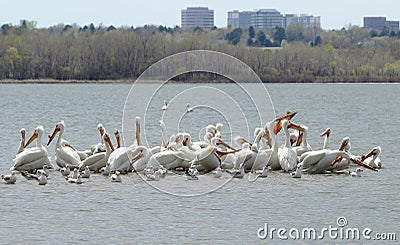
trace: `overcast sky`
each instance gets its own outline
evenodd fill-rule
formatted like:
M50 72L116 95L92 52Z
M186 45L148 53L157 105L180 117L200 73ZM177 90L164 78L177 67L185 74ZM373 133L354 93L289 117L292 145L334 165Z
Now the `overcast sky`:
M37 21L37 27L47 27L61 23L68 24L76 23L81 26L92 23L96 25L101 23L107 26L112 25L118 27L123 25L134 26L141 26L148 24L172 26L181 25L180 20L181 9L191 6L205 6L214 10L215 26L220 27L225 27L227 23L227 12L231 10L250 10L264 8L278 9L282 14L297 13L305 13L321 17L322 29L339 29L349 24L362 26L363 16L384 16L391 20L400 20L400 0L381 0L377 1L357 0L275 0L157 0L70 0L66 1L48 0L1 0L2 8L0 16L0 24L10 23L18 24L21 19Z

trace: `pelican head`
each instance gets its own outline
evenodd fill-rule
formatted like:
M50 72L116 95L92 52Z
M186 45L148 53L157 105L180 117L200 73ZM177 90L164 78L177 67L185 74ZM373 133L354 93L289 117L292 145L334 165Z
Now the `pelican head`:
M52 134L48 136L49 140L47 144L47 146L49 145L54 138L58 132L63 132L65 128L65 124L64 121L61 121L57 123Z
M25 142L26 133L26 129L25 128L21 128L20 130L21 136L21 140L22 138Z
M305 126L295 124L290 122L286 120L285 119L282 123L284 124L281 126L285 127L286 123L287 125L286 127L301 131L306 131L307 129L307 127Z
M41 139L42 136L44 132L44 130L43 126L38 126L35 130L31 137L29 139L24 146L25 149L28 146L37 138Z
M100 133L101 136L103 136L105 132L104 126L100 123L101 124L98 124L97 128Z
M183 139L182 143L185 147L186 146L190 145L191 141L191 137L189 133L183 133Z
M131 153L131 154L133 157L131 159L131 164L133 164L139 160L141 158L145 156L148 152L146 147L144 146L139 146L135 148Z
M184 136L183 133L177 133L175 138L175 142L178 143L183 142L184 137L182 136Z
M120 133L118 129L116 129L114 133L115 137L117 141L117 148L121 147L121 140Z
M341 145L339 149L340 151L344 151L348 145L350 141L350 138L348 137L344 137L346 138L343 138Z
M216 130L221 131L223 126L223 124L221 123L217 123L215 127L216 127Z
M326 135L328 138L330 136L331 130L330 128L326 128L326 130L320 134L320 137L322 137Z
M103 136L103 138L104 142L110 146L112 152L113 150L114 152L114 148L110 139L110 137L108 133L105 133Z
M372 148L370 152L366 155L362 157L362 160L364 160L369 157L374 156L378 156L381 152L381 147L379 146Z

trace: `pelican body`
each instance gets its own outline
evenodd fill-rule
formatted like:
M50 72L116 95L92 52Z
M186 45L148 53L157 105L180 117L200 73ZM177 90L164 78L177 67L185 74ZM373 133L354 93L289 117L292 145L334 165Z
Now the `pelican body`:
M21 153L17 154L14 160L14 166L10 170L26 171L31 172L37 169L42 169L45 164L51 167L51 164L49 159L47 150L42 144L42 137L44 132L44 128L42 126L38 126L35 130L33 134L25 145L24 148L25 148L32 142L37 139L36 147L24 149Z
M62 139L63 135L65 131L65 124L62 120L61 122L57 123L52 134L52 135L49 136L49 140L47 144L47 145L51 145L50 144L57 134L58 133L58 137L57 141L55 145L55 150L56 154L55 159L56 164L61 168L63 168L69 165L71 169L72 168L78 167L81 162L80 157L76 150L71 147L68 143L68 142Z

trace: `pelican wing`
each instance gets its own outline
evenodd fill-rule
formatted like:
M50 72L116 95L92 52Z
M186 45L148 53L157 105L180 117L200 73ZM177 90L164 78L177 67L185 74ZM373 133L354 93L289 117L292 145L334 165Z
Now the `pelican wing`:
M296 167L298 159L297 160L297 155L291 148L283 147L284 148L279 148L278 151L279 162L283 170L288 171L293 169Z
M18 154L14 160L14 164L13 169L17 170L23 166L37 161L40 160L44 160L48 157L47 150L43 148L34 147L25 150L22 152Z
M320 150L316 151L312 151L308 152L307 153L303 159L301 157L302 161L301 161L303 164L303 168L306 169L317 164L323 158L324 158L327 152L326 150ZM304 153L302 156L303 157Z
M103 165L105 166L107 162L107 156L105 152L101 152L93 155L87 158L79 164L79 169L82 170L87 166L89 166L90 170L96 170L96 169L99 165Z
M64 147L62 146L56 150L56 154L57 158L61 159L65 162L70 165L77 166L81 163L80 158L77 152L68 147Z

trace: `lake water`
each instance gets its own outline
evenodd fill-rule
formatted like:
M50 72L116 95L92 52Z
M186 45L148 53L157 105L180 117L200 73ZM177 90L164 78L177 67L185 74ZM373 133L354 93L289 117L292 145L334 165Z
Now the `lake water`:
M344 216L348 222L347 227L373 230L372 235L378 232L396 232L399 240L400 214L399 172L398 127L400 108L398 97L400 84L266 84L274 106L254 109L247 95L237 91L234 84L168 84L148 102L147 115L141 115L142 108L129 108L124 115L132 120L136 116L141 116L144 126L143 138L152 146L162 142L158 122L162 115L161 106L164 99L170 100L180 91L193 87L215 88L232 96L242 106L249 130L264 123L262 118L270 118L274 108L278 116L289 110L296 110L298 114L292 121L309 126L308 141L314 149L322 148L323 139L318 136L328 126L332 131L330 142L332 148L338 147L342 138L349 135L351 141L351 151L356 154L366 154L373 146L382 145L381 159L384 167L377 173L365 169L361 178L352 178L346 175L305 175L299 180L280 172L270 172L268 177L252 183L245 178L229 180L228 174L217 180L208 175L200 176L200 181L186 181L183 176L168 176L156 185L176 194L190 195L192 191L215 191L202 195L185 197L167 194L149 185L135 174L124 175L122 183L112 183L108 178L98 175L92 175L89 181L79 185L67 183L58 172L52 172L47 186L39 186L36 182L26 180L19 175L16 185L0 184L0 244L22 244L87 243L91 244L166 243L225 243L272 242L268 238L264 240L258 239L257 232L266 222L270 228L300 229L310 227L319 230L330 225L337 227L337 219ZM96 127L101 121L109 132L123 128L122 123L125 101L131 87L127 84L42 84L0 84L0 112L0 173L8 173L19 144L19 131L23 126L27 129L29 137L37 125L44 125L46 135L50 134L57 122L64 119L66 125L65 138L78 149L85 149L100 140ZM209 123L224 122L224 139L229 141L236 132L246 133L241 126L241 118L236 107L227 105L221 97L207 97L207 93L200 93L197 97L204 101L204 105L211 101L217 101L225 108L222 112L206 106L199 107L191 114L180 114L179 129L172 125L170 130L189 131L197 141L199 132ZM150 94L159 86L153 83L139 87L143 94L134 94L139 102L145 94ZM124 142L131 142L133 135L133 126L124 124ZM54 162L54 142L47 149ZM275 232L274 241L280 241ZM282 143L284 138L280 135L278 139ZM324 242L334 242L328 238Z

